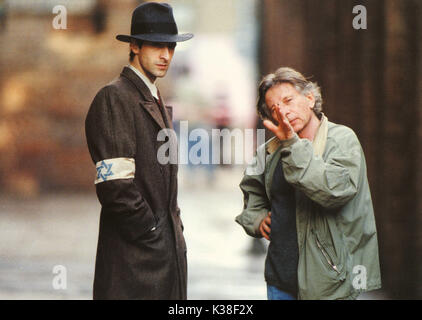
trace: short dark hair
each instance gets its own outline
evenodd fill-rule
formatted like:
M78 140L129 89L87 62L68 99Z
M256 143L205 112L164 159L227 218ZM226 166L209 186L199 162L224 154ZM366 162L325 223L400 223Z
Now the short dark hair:
M140 48L142 47L143 41L141 40L133 39L132 42L133 42ZM135 55L132 50L131 48L130 50L129 57L129 61L132 62L135 56Z

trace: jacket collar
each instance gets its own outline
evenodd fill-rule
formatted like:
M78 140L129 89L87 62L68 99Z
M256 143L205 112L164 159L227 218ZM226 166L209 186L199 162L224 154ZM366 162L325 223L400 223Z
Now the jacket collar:
M313 146L315 154L321 157L322 157L323 153L324 153L327 139L328 131L328 119L323 113L320 125L313 142Z
M322 113L322 118L313 142L312 143L315 154L322 157L322 156L324 152L327 138L328 130L328 118L323 114ZM275 152L281 144L280 140L276 137L273 137L273 138L269 140L267 144L267 148L266 148L268 153L271 154Z
M169 127L172 128L171 119L168 110L164 106L163 100L161 98L161 104L153 97L150 90L147 86L137 74L132 70L128 67L125 66L121 72L121 76L129 80L137 89L140 92L144 99L143 101L140 101L140 105L149 113L154 120L162 129L167 128L166 123L167 121ZM165 115L166 119L164 120L159 108L163 108Z
M148 87L147 86L137 74L132 70L129 67L125 66L121 72L121 76L122 76L129 80L137 89L142 95L145 100L147 101L154 102L154 99Z
M133 71L144 83L147 86L151 93L154 98L158 99L158 90L156 86L153 82L151 82L149 78L140 72L140 71L130 64L128 64L127 67Z

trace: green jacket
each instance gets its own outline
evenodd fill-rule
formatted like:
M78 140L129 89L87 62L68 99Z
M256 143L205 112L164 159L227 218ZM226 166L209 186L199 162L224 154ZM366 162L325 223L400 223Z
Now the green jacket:
M240 186L244 196L244 210L236 219L250 236L260 238L259 227L262 220L271 209L271 185L274 172L278 162L282 161L285 178L296 190L296 222L299 253L298 276L299 299L355 299L360 292L374 290L381 287L381 283L376 226L363 151L356 135L350 128L329 122L324 115L313 143L306 139L301 139L296 135L291 139L283 141L273 138L258 148L254 161L246 170Z

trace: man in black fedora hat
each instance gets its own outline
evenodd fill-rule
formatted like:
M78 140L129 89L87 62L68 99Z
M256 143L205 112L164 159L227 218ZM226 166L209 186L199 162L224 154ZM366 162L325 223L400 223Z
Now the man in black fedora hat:
M157 151L165 141L158 141L157 136L161 129L172 128L171 109L165 106L159 92L154 83L157 78L165 76L173 56L176 42L188 40L194 36L190 34L179 34L170 5L163 3L146 2L133 11L130 35L117 35L118 40L130 43L130 64L124 68L119 77L108 84L97 93L89 109L86 120L86 135L89 150L97 172L95 183L97 196L102 206L95 272L93 295L94 299L187 299L187 273L186 248L183 233L183 227L177 202L177 165L171 164L161 165L157 159Z

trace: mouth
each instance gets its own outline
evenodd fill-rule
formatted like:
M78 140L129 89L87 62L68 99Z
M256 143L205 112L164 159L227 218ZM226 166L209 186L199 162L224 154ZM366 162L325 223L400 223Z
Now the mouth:
M158 68L163 70L168 68L168 65L164 64L156 64L156 65Z

